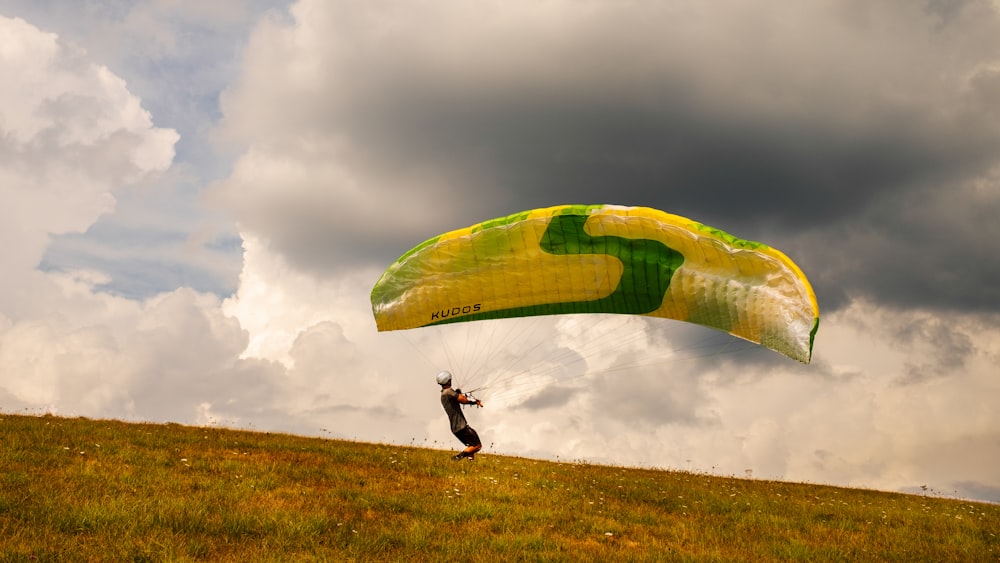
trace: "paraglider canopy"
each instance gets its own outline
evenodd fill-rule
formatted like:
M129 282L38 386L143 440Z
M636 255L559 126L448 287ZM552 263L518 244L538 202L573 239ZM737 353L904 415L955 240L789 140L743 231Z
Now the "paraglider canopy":
M436 236L409 250L385 271L372 290L371 303L379 331L407 329L458 322L542 315L582 313L610 313L650 316L689 322L718 329L758 344L808 364L820 318L815 295L805 275L785 254L762 243L744 240L694 221L651 208L604 205L566 205L521 212Z

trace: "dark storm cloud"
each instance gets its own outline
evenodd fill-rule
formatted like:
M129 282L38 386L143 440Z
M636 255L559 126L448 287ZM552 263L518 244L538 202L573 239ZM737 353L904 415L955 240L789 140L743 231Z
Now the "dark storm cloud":
M331 271L359 261L387 264L406 249L437 233L529 208L566 203L611 203L652 206L785 249L814 279L822 310L828 313L861 296L898 307L997 310L998 269L970 223L1000 214L997 177L988 177L1000 154L1000 19L990 3L847 3L828 6L747 8L726 3L696 11L689 6L594 4L589 12L567 11L556 18L544 9L501 9L491 17L474 17L458 4L435 4L426 14L388 8L361 11L335 3L296 16L304 28L336 28L339 34L310 34L310 50L268 54L280 67L232 90L232 121L280 102L288 111L259 125L279 148L289 139L326 138L336 150L308 157L341 164L350 182L337 184L317 176L327 195L283 199L298 211L276 216L258 212L273 206L246 203L240 220L269 239L299 267ZM315 83L284 69L286 60L301 58L316 71ZM985 180L977 201L970 205L971 185ZM371 206L354 205L354 192L364 192ZM350 235L352 246L329 244Z
M669 91L648 93L658 105L638 104L629 99L603 103L575 100L569 91L564 99L547 103L528 92L498 108L486 104L460 111L425 100L406 100L381 112L396 111L414 114L394 121L401 125L388 131L360 126L356 133L364 146L380 147L381 154L397 163L412 159L447 167L451 163L473 163L490 185L504 186L503 194L486 194L485 200L467 202L480 217L494 209L514 211L527 207L574 202L613 202L657 207L681 213L706 215L735 228L777 223L780 230L797 230L836 222L862 209L880 193L904 191L924 175L952 176L964 172L963 148L937 147L932 140L913 138L905 131L894 131L891 124L870 131L843 132L833 123L800 123L793 117L783 120L717 115L684 97L672 96ZM980 168L988 161L979 153L972 164ZM477 193L476 186L467 186L468 192Z
M996 257L995 242L1000 236L1000 223L992 218L1000 215L1000 190L996 178L980 180L974 177L955 178L951 181L916 186L902 194L882 193L854 215L826 229L810 232L790 244L789 252L809 274L822 303L829 308L851 297L861 297L895 308L926 307L940 312L957 311L976 313L994 313L1000 305L1000 261Z
M389 131L358 129L362 144L381 148L401 161L412 158L446 169L470 162L479 169L463 176L483 179L483 188L473 185L455 188L469 218L449 217L441 231L519 210L556 204L605 202L655 207L694 218L746 238L767 242L785 250L809 272L819 272L816 289L826 312L834 311L849 297L867 296L902 307L917 305L958 309L994 308L1000 305L1000 266L984 235L997 223L982 215L1000 216L1000 198L985 197L969 206L966 186L989 171L1000 148L1000 137L982 129L961 137L952 123L939 132L930 124L914 129L925 118L922 107L892 119L874 114L866 131L845 131L825 120L729 118L701 110L693 101L663 96L663 108L632 107L626 99L618 106L535 106L526 98L504 108L484 107L459 113L429 104L399 105L416 116L398 120L418 123ZM876 238L871 245L857 235L866 231ZM819 233L809 245L797 236ZM969 230L969 224L981 224L986 231ZM430 200L426 212L434 213L435 201Z

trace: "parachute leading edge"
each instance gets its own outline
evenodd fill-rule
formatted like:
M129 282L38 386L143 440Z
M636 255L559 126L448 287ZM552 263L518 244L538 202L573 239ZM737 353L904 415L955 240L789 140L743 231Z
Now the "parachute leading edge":
M406 329L455 322L539 315L582 313L611 313L644 315L690 322L722 330L808 364L820 316L815 295L804 273L783 253L764 244L741 239L689 219L650 208L603 205L566 205L526 211L439 235L411 249L385 271L371 292L373 312L379 331Z

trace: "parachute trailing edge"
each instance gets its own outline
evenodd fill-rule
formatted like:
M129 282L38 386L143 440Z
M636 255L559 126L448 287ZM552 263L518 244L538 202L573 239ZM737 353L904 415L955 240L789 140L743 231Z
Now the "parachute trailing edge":
M436 236L408 251L386 270L372 290L371 301L378 331L397 330L449 323L525 316L582 313L610 313L643 315L689 322L711 327L759 344L808 364L820 316L816 297L806 276L785 254L762 243L744 240L698 222L651 208L604 205L565 205L521 212Z

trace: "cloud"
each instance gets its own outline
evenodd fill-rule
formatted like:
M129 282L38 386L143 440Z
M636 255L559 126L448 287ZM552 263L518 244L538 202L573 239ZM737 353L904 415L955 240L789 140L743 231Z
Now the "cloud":
M0 286L0 379L6 405L53 409L65 413L159 420L192 416L203 403L224 403L235 418L254 412L261 396L268 396L277 370L266 361L238 359L249 339L237 321L223 315L219 298L182 288L140 302L99 292L96 288L109 283L108 277L85 264L74 270L42 272L37 267L53 234L84 231L115 206L117 193L128 185L160 175L171 165L178 136L174 130L155 127L137 97L127 90L124 81L51 33L45 33L21 19L0 18L0 62L5 74L20 78L0 85L0 176L0 193L5 203L0 213L0 233L6 246L0 262L4 273Z
M950 309L993 308L1000 301L966 287L999 287L996 272L985 266L957 275L962 260L986 258L985 233L969 229L970 220L1000 211L994 167L1000 140L993 116L1000 22L990 6L975 2L956 7L825 3L794 7L723 2L711 6L590 3L585 9L563 3L495 5L482 12L454 2L371 6L303 1L293 7L294 26L279 17L264 20L246 49L247 70L223 97L225 135L249 143L232 176L215 187L216 197L234 211L243 228L267 239L298 268L325 272L390 260L414 243L437 233L526 208L569 202L642 204L677 212L786 249L815 277L824 309L834 310L861 296ZM943 195L955 190L976 194L974 200ZM947 201L953 213L940 213L938 204ZM927 259L944 267L919 268Z
M114 1L86 0L69 3L47 0L1 0L0 14L19 17L40 29L59 33L59 43L80 59L105 69L127 82L129 95L139 99L161 127L166 124L181 135L173 145L175 154L171 169L163 175L130 183L129 190L116 189L114 211L107 211L85 229L52 236L42 262L45 271L70 271L86 265L109 276L102 289L126 296L143 298L184 285L226 296L234 291L239 269L238 235L227 217L203 204L197 196L207 182L228 173L232 155L218 149L209 132L219 116L218 93L238 73L241 45L249 28L260 12L285 6L287 0L227 0L216 2L141 0ZM121 244L122 237L145 242L144 246ZM67 101L76 108L80 101Z
M87 61L79 52L60 42L54 34L44 33L21 19L0 18L0 64L5 75L18 76L18 81L7 81L0 91L0 195L6 203L0 211L0 236L17 244L9 244L0 261L5 274L0 282L0 305L4 311L19 311L37 304L15 291L19 287L30 287L34 269L41 259L50 236L57 234L82 231L115 206L114 190L167 169L173 157L173 147L178 138L176 131L154 127L149 114L141 108L139 100L128 92L123 81L106 68Z

